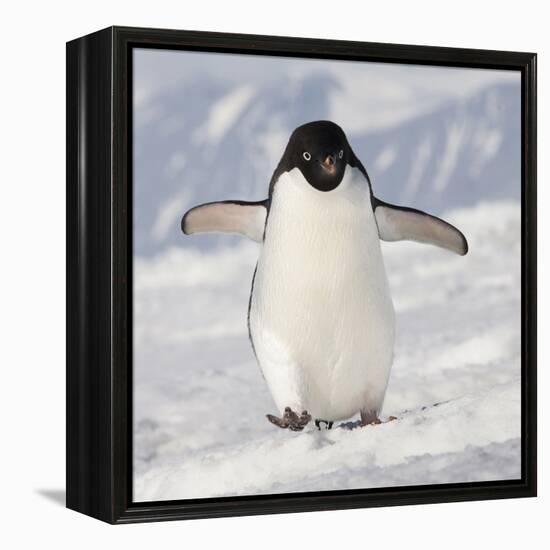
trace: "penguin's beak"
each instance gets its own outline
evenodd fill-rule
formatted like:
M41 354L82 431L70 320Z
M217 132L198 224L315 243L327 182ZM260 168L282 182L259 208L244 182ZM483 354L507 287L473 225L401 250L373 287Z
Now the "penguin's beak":
M332 175L335 173L336 169L336 158L334 155L328 154L321 163L322 168L329 174Z

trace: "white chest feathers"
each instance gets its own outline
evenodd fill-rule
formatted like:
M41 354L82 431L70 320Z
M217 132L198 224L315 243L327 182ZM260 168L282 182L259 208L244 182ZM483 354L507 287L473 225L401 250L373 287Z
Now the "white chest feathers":
M257 267L252 293L250 315L250 331L257 357L276 404L281 411L288 405L298 411L306 409L316 418L331 420L347 418L362 410L377 414L381 408L392 363L394 335L394 314L381 252L377 228L371 206L369 188L361 172L348 166L341 184L333 191L324 193L311 187L297 168L282 175L274 189L263 245Z

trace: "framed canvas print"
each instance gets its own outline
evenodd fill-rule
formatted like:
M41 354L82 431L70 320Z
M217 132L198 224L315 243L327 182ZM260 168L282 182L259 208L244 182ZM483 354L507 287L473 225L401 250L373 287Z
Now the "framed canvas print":
M113 27L67 43L67 507L111 523L535 496L536 487L536 55L524 53Z

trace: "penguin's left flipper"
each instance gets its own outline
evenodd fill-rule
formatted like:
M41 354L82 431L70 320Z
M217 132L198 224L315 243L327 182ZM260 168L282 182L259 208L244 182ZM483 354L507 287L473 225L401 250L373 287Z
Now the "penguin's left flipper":
M286 407L282 418L269 414L266 415L267 419L272 423L277 426L284 429L288 428L292 431L301 431L311 420L311 416L307 411L303 411L300 416L289 407Z
M181 230L186 234L215 232L240 234L258 242L263 240L265 225L267 216L268 200L256 202L234 201L225 201L208 203L197 206L186 212L181 221Z
M383 241L393 241L410 240L434 245L451 251L460 255L465 255L468 251L468 244L464 235L455 227L441 219L416 209L397 206L375 199L374 204L374 210L379 236Z

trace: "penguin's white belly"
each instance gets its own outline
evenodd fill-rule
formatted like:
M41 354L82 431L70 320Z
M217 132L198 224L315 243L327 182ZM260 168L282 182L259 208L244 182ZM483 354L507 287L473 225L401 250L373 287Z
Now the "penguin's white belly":
M341 184L330 193L323 193L312 188L297 169L283 175L274 189L264 242L255 275L250 308L250 331L256 355L275 402L281 413L287 405L299 413L306 409L315 418L330 420L349 418L361 410L376 415L381 409L392 363L394 338L394 315L367 183L359 171L348 167Z

